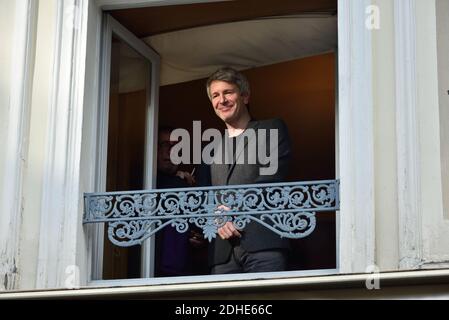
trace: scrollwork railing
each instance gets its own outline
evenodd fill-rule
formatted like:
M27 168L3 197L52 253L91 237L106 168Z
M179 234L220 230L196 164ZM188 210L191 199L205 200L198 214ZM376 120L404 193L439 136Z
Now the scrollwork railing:
M204 237L210 241L216 237L218 229L228 221L232 221L238 229L243 229L250 222L257 222L283 237L296 239L305 237L312 233L316 225L316 212L339 210L339 184L338 180L286 183L190 188L164 189L124 192L91 193L85 194L85 212L83 223L108 223L108 236L111 242L116 245L125 247L140 244L145 240L167 226L172 226L179 232L186 232L191 224L203 229Z

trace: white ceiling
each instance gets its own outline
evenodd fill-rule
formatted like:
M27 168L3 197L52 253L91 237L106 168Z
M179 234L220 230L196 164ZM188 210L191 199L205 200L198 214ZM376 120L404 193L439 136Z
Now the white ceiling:
M337 17L328 15L303 15L295 16L278 17L205 26L162 34L142 39L161 55L161 85L173 84L207 77L218 68L222 66L229 66L242 70L296 59L332 51L337 48ZM129 78L130 73L141 78L138 74L144 65L142 60L141 66L128 54L126 58L122 57L121 61L129 61L122 64L121 69L127 69L121 72L121 79L120 92L136 91L135 83L143 83L142 78L139 82Z

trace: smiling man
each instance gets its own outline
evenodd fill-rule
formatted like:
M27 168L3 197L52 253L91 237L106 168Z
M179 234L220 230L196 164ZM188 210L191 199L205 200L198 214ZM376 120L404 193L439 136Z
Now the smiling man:
M250 88L248 81L243 74L231 68L221 68L209 77L207 84L207 93L217 116L226 124L226 132L219 148L222 152L219 159L210 165L211 181L213 186L283 182L288 172L288 165L291 153L288 131L284 122L279 119L257 121L252 118L249 112ZM219 228L218 233L220 237L213 241L209 250L209 263L213 274L281 271L286 269L287 261L288 240L282 239L277 235L256 222L251 222L242 230L238 230L232 222L227 222L223 227ZM275 170L262 171L268 167L268 162L264 161L268 155L271 160L274 154L276 158ZM225 210L234 209L221 206ZM253 158L254 154L257 154L257 159Z
M247 106L249 102L249 86L245 78L232 75L232 69L222 69L216 72L215 77L210 77L208 84L208 94L215 112L219 118L225 122L230 137L239 136L246 128L251 119ZM210 80L216 78L221 79L221 78L229 80ZM234 83L228 81L236 81Z

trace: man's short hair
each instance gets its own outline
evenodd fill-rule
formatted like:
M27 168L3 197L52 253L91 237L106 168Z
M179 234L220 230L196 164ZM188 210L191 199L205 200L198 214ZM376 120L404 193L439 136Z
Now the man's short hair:
M245 75L234 69L229 67L223 67L214 72L208 79L206 84L207 88L207 93L210 100L211 100L210 86L213 81L223 81L234 84L238 87L241 95L250 95L250 88L249 83Z

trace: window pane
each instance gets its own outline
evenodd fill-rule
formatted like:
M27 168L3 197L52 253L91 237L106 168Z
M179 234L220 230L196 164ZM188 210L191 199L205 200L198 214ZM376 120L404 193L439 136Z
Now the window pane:
M113 34L111 50L110 94L108 132L107 191L115 191L138 190L143 189L144 185L146 120L148 101L148 93L150 89L150 62ZM112 245L108 239L106 230L105 238L103 279L112 279L135 278L140 277L140 246L135 246L128 248L122 248Z

